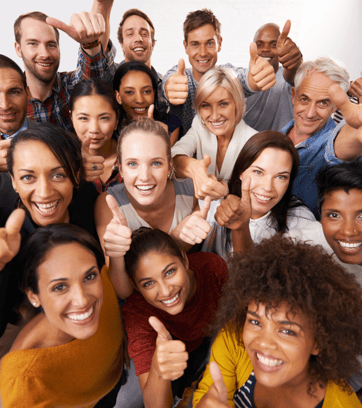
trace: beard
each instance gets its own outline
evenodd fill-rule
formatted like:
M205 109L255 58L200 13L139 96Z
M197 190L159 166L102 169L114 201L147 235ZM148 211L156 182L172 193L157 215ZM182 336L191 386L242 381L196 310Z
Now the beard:
M57 61L53 59L51 59L43 61L45 63L52 63L52 69L48 72L41 72L41 70L38 66L38 63L37 63L32 60L28 60L23 56L22 55L24 65L26 69L26 71L40 82L47 85L52 82L53 82L57 72L59 65L59 60Z

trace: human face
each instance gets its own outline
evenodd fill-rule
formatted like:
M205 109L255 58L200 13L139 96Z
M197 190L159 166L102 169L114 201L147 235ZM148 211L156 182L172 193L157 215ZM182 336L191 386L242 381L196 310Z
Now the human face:
M98 328L100 311L103 301L103 287L100 272L94 255L80 244L74 242L54 247L48 252L43 263L37 269L38 281L38 295L28 290L27 294L31 302L35 303L37 307L42 306L49 328L49 334L58 343L63 344L75 339L85 339L95 334Z
M25 89L19 73L12 69L8 68L0 68L0 132L1 132L10 136L17 132L23 124L27 113L27 93Z
M234 132L236 125L236 107L235 102L231 94L223 87L219 86L200 104L200 115L209 131L217 136L223 136L227 138L231 138Z
M135 275L135 281L137 289L149 304L172 315L176 315L184 309L185 304L188 299L191 292L191 287L190 278L184 264L178 257L164 253L150 252L142 257L138 263Z
M142 207L146 206L157 207L164 205L167 199L166 188L169 175L171 171L171 164L167 158L166 144L160 136L153 134L138 131L126 136L122 143L121 162L120 169L129 198L131 202L134 206Z
M28 79L30 78L44 84L48 84L53 82L59 65L60 57L59 46L56 38L56 34L53 28L44 22L30 18L25 18L21 23L21 37L20 44L15 42L15 48L18 56L23 59L26 75Z
M154 41L152 40L151 29L150 25L141 16L133 15L126 19L122 28L123 42L121 46L125 56L125 62L136 60L146 64L151 68L151 58L154 46Z
M97 151L99 151L111 140L113 133L117 126L117 115L110 103L103 97L99 95L93 95L76 98L71 115L74 128L77 135L82 142L88 139L91 139L90 149Z
M184 39L184 44L185 50L193 69L193 75L196 81L199 82L203 74L216 65L217 61L218 53L221 49L222 38L217 38L214 27L210 24L207 24L189 32L187 39L187 44Z
M292 158L289 152L275 148L265 148L251 166L239 176L242 181L249 177L251 178L250 191L252 210L252 218L255 219L262 217L276 205L283 197L289 185L291 171L292 169Z
M289 311L288 305L281 305L266 312L265 305L260 303L258 307L254 301L249 306L243 330L243 342L252 364L257 382L266 387L292 387L308 382L308 367L310 356L319 354L315 339L315 334L310 324L302 313Z
M149 106L154 103L155 92L152 86L151 78L143 71L131 71L124 75L120 84L119 91L116 91L117 102L122 105L126 113L129 118L147 117Z
M14 160L13 173L12 180L14 189L18 192L21 200L28 211L32 219L37 225L42 226L58 223L69 222L69 217L68 208L73 196L73 185L61 164L46 144L39 141L30 140L18 143L13 154Z
M304 140L316 133L324 127L330 118L335 109L335 108L330 99L328 92L329 88L336 83L324 74L315 72L304 78L297 92L292 87L292 101L294 106L293 111L295 122L295 129L298 136Z
M257 36L253 39L257 46L257 52L258 56L265 58L273 67L275 72L277 71L279 66L279 62L277 50L277 43L280 33L276 26L268 25L257 33Z
M362 191L358 189L350 189L347 194L343 189L339 189L326 194L325 195L321 211L321 221L325 237L328 243L340 260L346 263L362 265Z

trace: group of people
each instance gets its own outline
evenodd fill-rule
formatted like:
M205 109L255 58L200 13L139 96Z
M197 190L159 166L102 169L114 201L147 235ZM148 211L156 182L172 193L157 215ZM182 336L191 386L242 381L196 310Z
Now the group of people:
M216 65L222 42L220 22L208 8L188 13L184 23L184 45L191 67L186 69L182 59L162 77L151 64L156 31L149 17L139 9L126 10L118 27L118 37L125 59L116 64L109 23L113 0L94 0L92 11L72 15L69 25L37 11L19 16L14 25L16 53L23 60L25 72L10 58L0 54L0 399L4 408L65 406L70 407L174 407L313 408L361 406L362 380L362 171L361 105L354 103L362 94L361 78L351 83L346 69L326 56L304 63L301 51L289 36L290 20L281 29L271 22L257 29L251 46L249 68ZM59 73L59 29L80 43L77 70Z

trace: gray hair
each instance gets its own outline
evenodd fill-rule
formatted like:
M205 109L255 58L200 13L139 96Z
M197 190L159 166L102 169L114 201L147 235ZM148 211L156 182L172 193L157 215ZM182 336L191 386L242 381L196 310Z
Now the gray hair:
M239 80L236 74L232 69L224 67L215 67L205 73L200 81L195 94L195 101L194 103L197 114L199 114L202 102L206 100L217 87L224 87L232 96L236 106L236 125L240 123L245 113L245 98L243 90Z
M334 61L328 57L321 57L313 61L308 61L303 63L298 69L294 79L294 85L296 93L303 80L306 76L315 72L322 73L329 77L333 81L337 82L344 91L347 92L349 88L349 74L346 68L339 65Z

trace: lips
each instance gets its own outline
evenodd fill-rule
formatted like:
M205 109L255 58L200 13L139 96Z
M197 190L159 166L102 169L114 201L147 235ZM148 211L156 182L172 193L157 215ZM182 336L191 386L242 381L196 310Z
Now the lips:
M254 195L259 202L266 203L270 202L273 198L274 197L270 197L255 193L254 191L253 193Z
M149 107L134 107L136 108L132 108L136 114L137 114L141 115L147 113L147 108Z
M136 189L142 193L149 193L154 189L156 185L135 185Z
M74 321L84 321L90 317L93 314L94 310L94 305L92 305L89 309L89 310L84 313L71 313L66 315L68 318Z
M276 357L266 355L263 353L259 352L255 352L255 356L257 361L260 363L259 366L263 366L268 370L277 368L283 364L284 364L284 361L280 359L274 358Z
M56 200L48 203L37 203L35 202L33 203L34 205L38 211L40 213L43 215L49 215L55 212L57 207L58 207L60 200Z
M171 307L175 305L179 302L179 298L180 292L179 290L173 297L166 300L162 300L160 301L163 305L167 307Z
M15 119L16 117L16 112L10 112L8 113L0 113L0 118L3 120L7 121L11 121Z

